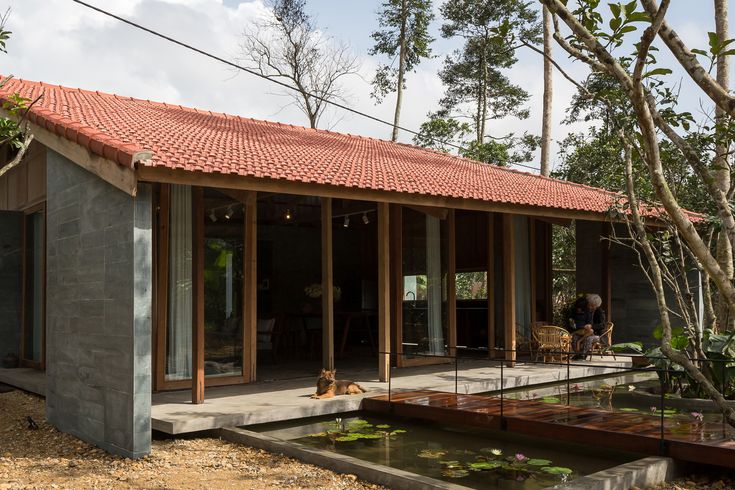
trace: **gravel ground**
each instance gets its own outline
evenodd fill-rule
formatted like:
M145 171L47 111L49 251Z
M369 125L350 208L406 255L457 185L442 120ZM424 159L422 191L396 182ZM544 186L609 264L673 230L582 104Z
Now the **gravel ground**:
M100 488L211 488L224 489L233 488L274 489L279 488L378 489L382 487L359 481L354 475L342 475L279 455L214 439L154 440L151 455L136 461L113 456L72 436L58 431L45 422L43 399L16 390L0 394L0 489L72 488L77 489ZM39 427L36 431L28 428L27 416L32 417Z
M681 478L655 487L655 490L730 490L735 489L735 475L732 471L728 473L724 472L720 473L716 473L703 475L693 475L685 478Z

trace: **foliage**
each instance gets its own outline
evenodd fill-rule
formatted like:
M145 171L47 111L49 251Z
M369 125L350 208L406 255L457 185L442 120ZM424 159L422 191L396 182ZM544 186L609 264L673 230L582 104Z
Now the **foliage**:
M454 478L464 478L473 472L490 473L496 478L500 478L517 481L521 481L531 478L542 478L549 475L557 477L564 483L574 471L570 468L554 466L551 460L536 458L529 458L520 452L514 455L504 456L503 451L499 449L494 448L481 450L482 454L475 456L475 460L466 462L455 460L440 461L443 476Z
M309 437L318 438L325 438L333 442L352 442L360 440L375 440L387 438L391 438L406 432L405 430L392 428L387 424L374 425L363 419L350 420L346 425L340 417L331 424L333 426L325 431L309 435Z
M372 96L379 102L388 94L396 91L399 78L401 78L405 89L405 79L399 71L401 67L394 66L394 59L401 56L401 51L403 47L403 72L413 71L423 58L428 58L432 55L430 45L433 40L428 31L428 27L434 17L430 0L385 0L382 4L379 14L381 28L371 34L375 43L370 51L371 55L384 55L392 59L391 63L380 65L372 82L373 88Z
M567 227L556 225L552 226L552 284L553 320L555 325L566 327L568 314L565 309L576 300L576 240L574 223Z

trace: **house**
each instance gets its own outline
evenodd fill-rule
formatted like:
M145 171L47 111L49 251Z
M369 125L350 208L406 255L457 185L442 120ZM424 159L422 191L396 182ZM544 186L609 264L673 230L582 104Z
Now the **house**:
M136 457L150 452L152 391L191 389L193 403L202 403L208 387L270 379L289 369L298 374L365 360L384 381L392 361L399 367L444 361L461 347L505 357L511 365L533 322L552 320L551 226L575 224L577 239L577 289L599 292L611 318L617 322L616 340L634 340L658 321L655 301L631 251L602 240L612 229L607 213L620 196L603 190L498 167L408 145L233 116L126 97L16 79L4 86L1 97L17 92L30 99L42 96L27 115L35 139L23 163L0 177L0 353L17 352L23 365L45 370L47 417L55 426L116 453Z

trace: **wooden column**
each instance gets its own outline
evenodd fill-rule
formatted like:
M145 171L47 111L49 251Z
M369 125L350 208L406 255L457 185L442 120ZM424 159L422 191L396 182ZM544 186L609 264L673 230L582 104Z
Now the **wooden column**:
M502 214L503 232L503 262L504 296L504 346L506 350L505 357L508 367L513 367L516 359L516 293L515 289L516 285L515 277L516 273L515 266L515 242L513 216L508 214Z
M378 227L378 313L379 335L379 380L384 382L389 380L390 374L391 348L390 327L390 307L391 303L390 288L390 220L389 216L390 212L389 203L377 203Z
M397 367L403 367L403 348L402 344L403 336L403 293L404 287L403 282L402 259L402 209L400 205L391 205L391 245L392 253L391 262L393 274L392 281L392 290L391 301L393 309L392 322L396 348L395 351L397 353L396 362Z
M487 290L488 294L487 301L488 316L487 320L488 354L489 358L494 358L495 354L495 339L496 335L495 314L495 296L496 286L495 282L494 251L494 213L487 213Z
M603 302L602 304L607 316L606 321L612 321L612 292L611 279L610 256L610 247L611 243L608 239L611 232L611 224L606 222L602 224L602 234L600 242L601 286L600 294Z
M193 220L192 229L193 249L192 266L192 300L193 306L192 327L192 403L201 404L204 400L205 377L204 366L204 212L203 191L202 187L192 187L192 214Z
M322 270L322 364L325 369L334 369L334 322L333 299L333 277L332 200L331 198L321 198L321 246L322 252L321 256Z
M447 288L447 307L449 356L457 356L457 320L456 297L456 220L455 209L450 209L447 217L448 233L448 241Z
M253 191L248 193L245 202L244 224L243 291L243 375L246 381L251 382L256 381L257 375L257 193Z
M538 276L537 271L537 228L536 226L537 222L535 219L528 217L529 243L529 257L530 293L529 297L530 305L530 313L531 325L534 325L537 320L536 304L537 298L537 280Z

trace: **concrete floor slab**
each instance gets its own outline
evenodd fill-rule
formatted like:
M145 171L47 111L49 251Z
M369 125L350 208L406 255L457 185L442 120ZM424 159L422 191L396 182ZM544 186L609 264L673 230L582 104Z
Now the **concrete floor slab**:
M375 371L349 370L340 371L338 378L355 380L370 391L363 395L342 396L324 400L313 400L309 398L314 392L315 380L313 376L234 386L206 388L204 404L196 405L190 403L190 391L165 392L153 394L152 428L170 434L177 434L287 420L359 410L364 397L388 393L388 383L379 382ZM444 365L411 367L393 371L390 387L393 391L429 389L455 392L455 365ZM485 360L462 360L457 367L457 392L469 394L500 390L501 370L497 362ZM503 368L503 387L507 389L566 380L567 367L518 363L514 368ZM629 361L595 358L595 361L577 362L569 368L570 380L605 374L613 374L626 371L630 366Z
M0 382L28 392L36 394L41 396L45 396L46 388L46 372L29 368L20 368L8 369L0 368Z

